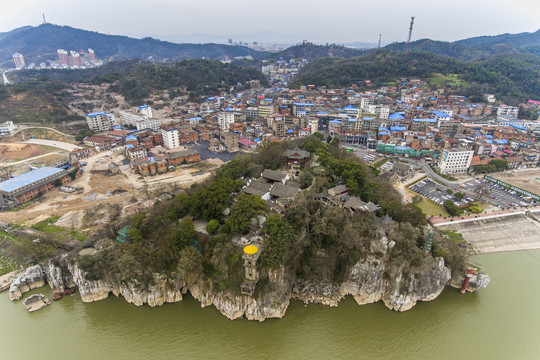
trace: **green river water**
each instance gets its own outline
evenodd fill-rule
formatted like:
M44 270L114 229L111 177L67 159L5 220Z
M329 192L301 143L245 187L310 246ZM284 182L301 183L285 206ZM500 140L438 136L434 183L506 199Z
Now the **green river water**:
M115 296L97 303L83 304L78 296L67 297L35 313L27 313L21 301L10 303L7 292L0 294L0 359L282 359L540 359L540 250L484 255L474 258L492 278L490 285L474 294L461 295L457 289L448 288L435 301L420 303L410 311L403 313L390 312L382 303L358 306L350 296L336 308L292 302L284 319L271 319L262 323L244 320L229 321L213 307L201 308L197 301L187 295L184 301L155 308L134 306ZM49 287L31 292L52 295Z

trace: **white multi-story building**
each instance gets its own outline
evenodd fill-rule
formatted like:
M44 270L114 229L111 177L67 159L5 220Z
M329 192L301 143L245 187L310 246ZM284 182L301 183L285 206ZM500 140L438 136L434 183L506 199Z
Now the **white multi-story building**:
M25 67L25 63L23 55L19 53L16 53L12 55L15 65L17 70L22 69Z
M150 106L148 105L141 105L143 106L139 106L139 111L141 114L142 115L147 118L152 118L152 110Z
M252 119L258 117L259 115L259 109L256 107L247 107L245 111L246 118Z
M439 169L442 174L451 174L466 173L470 165L473 157L474 151L469 149L463 148L449 148L443 150L440 157L439 165Z
M166 148L171 149L178 147L180 145L179 140L179 133L178 129L162 129L161 131L163 139L163 143Z
M377 106L376 110L375 108L375 113L377 116L377 118L384 119L388 119L390 110L389 107L385 106Z
M230 128L230 125L234 123L235 121L235 114L232 112L221 112L219 113L218 114L218 124L222 130L223 129L226 132L228 132Z
M503 104L499 106L497 110L497 115L500 116L500 115L505 116L510 116L515 117L517 118L519 111L519 107L514 107Z
M310 129L311 134L313 134L318 131L319 119L317 118L309 118L307 122Z
M360 108L365 111L366 111L368 106L373 104L373 98L369 97L362 97L360 101Z
M95 131L104 131L108 130L112 128L116 125L115 119L113 114L108 114L104 111L102 112L98 112L94 113L86 114L86 118L87 124L90 130Z
M17 128L17 126L12 122L14 121L7 121L5 122L0 124L0 136L10 136Z
M135 122L135 125L138 131L139 130L150 129L157 132L161 129L161 124L160 120L156 119L146 119Z

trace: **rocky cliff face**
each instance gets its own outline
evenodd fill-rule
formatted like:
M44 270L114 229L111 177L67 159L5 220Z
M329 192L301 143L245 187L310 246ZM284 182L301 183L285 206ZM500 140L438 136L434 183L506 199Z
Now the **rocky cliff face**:
M398 311L410 310L418 301L429 301L435 299L442 291L447 284L460 288L460 281L451 281L451 272L442 258L426 258L422 272L410 274L403 268L389 269L380 252L378 256L372 255L354 265L345 280L340 284L298 280L293 283L286 279L284 269L267 273L266 277L271 285L264 295L251 297L233 293L217 291L199 279L182 279L158 274L154 274L154 284L147 286L134 282L124 283L113 279L87 280L84 271L73 262L69 262L65 256L59 262L29 267L24 274L14 280L9 291L11 300L21 299L23 293L42 286L47 282L55 292L62 292L66 288L77 286L83 302L91 302L105 299L111 294L124 297L127 301L138 306L145 304L154 306L181 301L188 290L200 303L202 307L213 305L225 316L230 319L236 319L244 316L248 319L262 321L268 318L283 318L291 298L308 303L319 303L335 307L344 296L351 294L359 305L382 301L388 308ZM489 276L481 274L471 278L468 290L473 291L488 286ZM389 244L382 241L387 249Z

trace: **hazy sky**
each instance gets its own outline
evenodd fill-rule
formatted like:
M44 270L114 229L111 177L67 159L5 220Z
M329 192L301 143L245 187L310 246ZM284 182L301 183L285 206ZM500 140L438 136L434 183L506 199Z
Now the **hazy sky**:
M354 41L376 42L380 32L384 42L406 41L410 17L416 16L412 40L424 38L451 41L474 36L537 31L540 27L540 0L462 0L445 1L435 0L332 0L328 1L312 0L199 0L195 1L175 0L84 0L17 0L3 3L0 14L0 33L25 25L37 25L41 23L41 12L45 13L48 22L111 34L131 35L168 35L200 33L221 35L254 33L260 31L272 31L290 36L292 40L307 39L317 43L334 42L338 43Z

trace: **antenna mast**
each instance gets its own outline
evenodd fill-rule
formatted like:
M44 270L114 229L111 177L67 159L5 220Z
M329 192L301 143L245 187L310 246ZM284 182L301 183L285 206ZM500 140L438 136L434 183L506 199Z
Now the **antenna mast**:
M382 34L379 34L378 47L378 51L380 51L381 43L381 38Z
M43 24L47 24L47 23L44 13L42 13L43 23Z
M410 44L412 33L414 21L415 17L413 16L411 19L409 31L406 47L406 52L410 52L411 48L410 49Z

